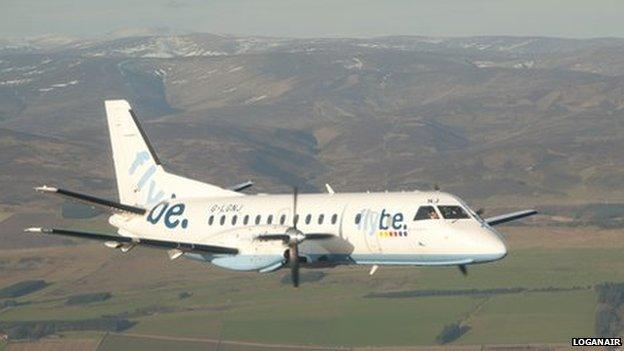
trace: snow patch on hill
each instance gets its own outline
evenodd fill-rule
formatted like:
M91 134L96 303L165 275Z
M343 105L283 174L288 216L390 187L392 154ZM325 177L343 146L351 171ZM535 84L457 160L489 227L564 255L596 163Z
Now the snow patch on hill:
M50 86L46 88L42 88L38 89L38 91L43 92L48 92L58 88L63 88L74 85L78 84L79 81L77 80L73 80L65 83L61 83L53 84Z
M4 81L0 81L0 86L6 86L19 85L26 84L32 81L34 79L29 78L25 78L23 79L16 79Z
M245 104L251 104L257 102L258 102L267 98L267 95L263 95L259 96L253 97L245 101Z

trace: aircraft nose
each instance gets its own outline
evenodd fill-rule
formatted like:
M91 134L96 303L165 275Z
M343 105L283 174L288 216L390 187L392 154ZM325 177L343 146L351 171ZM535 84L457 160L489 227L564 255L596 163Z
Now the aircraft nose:
M485 242L485 250L487 253L489 259L494 260L498 260L504 258L507 254L507 249L505 244L501 237L496 232L488 230Z

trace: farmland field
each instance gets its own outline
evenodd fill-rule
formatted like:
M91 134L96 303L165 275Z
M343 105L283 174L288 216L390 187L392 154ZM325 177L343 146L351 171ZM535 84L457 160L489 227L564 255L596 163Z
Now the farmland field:
M13 342L6 347L6 351L55 351L59 350L68 351L94 351L97 349L99 341L95 339L75 339L71 340L49 339L48 340ZM2 346L0 346L0 350L2 350Z
M619 231L590 228L540 228L510 227L503 230L508 234L510 255L502 261L487 265L470 266L468 277L464 277L454 268L383 267L371 278L364 267L343 267L326 271L326 276L318 282L305 283L297 291L280 281L285 272L262 275L250 273L232 273L203 264L185 260L168 261L162 251L138 248L128 255L109 250L98 244L18 250L0 250L0 260L7 269L0 273L1 286L27 279L45 279L51 286L17 299L25 305L5 310L0 315L1 321L58 320L77 320L112 315L126 316L137 323L126 332L135 334L280 344L340 346L430 345L445 324L461 321L471 328L454 344L473 345L487 342L497 344L520 344L530 342L565 343L574 335L592 335L595 301L593 285L606 281L624 281L624 263L621 259L622 235ZM73 294L111 292L111 299L78 305L67 305L66 300ZM492 289L511 288L522 289L503 293L477 293L451 296L448 291ZM412 291L442 291L441 296L409 297ZM101 333L73 332L71 338L101 338ZM104 340L103 345L119 345L118 337Z
M516 295L496 296L491 298L475 316L469 322L471 329L461 340L461 344L476 344L485 339L494 344L514 344L563 342L575 335L593 335L593 314L596 302L593 291L580 291L553 293L545 293L541 292Z

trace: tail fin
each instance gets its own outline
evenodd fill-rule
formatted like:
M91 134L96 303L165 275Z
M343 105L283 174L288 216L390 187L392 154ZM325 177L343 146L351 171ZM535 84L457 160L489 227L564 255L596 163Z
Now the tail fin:
M239 196L239 193L165 172L156 154L129 103L124 100L107 100L105 104L111 142L115 171L120 202L124 204L149 206L170 197L208 197Z

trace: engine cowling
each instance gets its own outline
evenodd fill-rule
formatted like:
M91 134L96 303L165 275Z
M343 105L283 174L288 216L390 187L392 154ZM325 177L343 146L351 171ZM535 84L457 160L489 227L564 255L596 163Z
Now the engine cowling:
M257 236L269 233L284 233L288 227L282 226L257 226L259 227L237 228L223 233L214 238L215 242L232 247L237 247L239 250L239 254L231 256L220 256L214 257L211 261L214 265L228 269L242 271L254 271L269 272L280 268L285 264L287 260L284 254L287 249L287 245L280 241L264 241L256 240Z
M268 272L276 270L282 267L286 261L283 255L239 255L234 256L220 257L215 258L210 262L213 264L220 267L232 270L245 271L257 271Z

